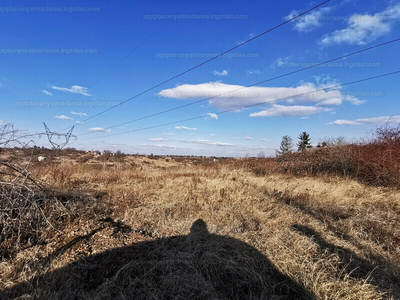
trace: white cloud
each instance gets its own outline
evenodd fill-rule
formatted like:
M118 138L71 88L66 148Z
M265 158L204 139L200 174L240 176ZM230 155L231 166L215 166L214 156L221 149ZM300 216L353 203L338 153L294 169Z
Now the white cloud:
M207 140L180 140L180 142L189 143L205 145L211 146L228 147L234 147L234 145L229 143L215 142L214 142Z
M59 115L61 116L55 116L54 118L65 120L73 120L73 118L68 117L64 115Z
M214 119L218 120L218 115L214 113L207 113L206 115L211 118Z
M354 105L359 105L365 102L351 95L347 95L338 88L334 89L329 87L338 84L338 82L328 78L327 80L323 80L316 84L308 82L303 82L296 87L252 87L246 88L243 86L226 84L219 82L213 82L194 85L186 84L178 86L174 88L161 91L159 94L165 97L184 99L196 99L202 97L216 96L209 100L209 104L224 110L242 109L247 106L266 103L269 107L259 112L252 113L250 116L254 117L265 116L308 116L314 114L325 112L334 112L329 107L341 105L343 101L347 101ZM280 102L287 105L279 105Z
M53 89L62 91L67 92L75 93L80 94L86 96L90 96L92 95L88 93L88 89L86 87L82 87L77 85L75 85L70 88L66 88L62 87L52 86Z
M305 15L301 16L296 19L292 21L294 25L294 29L300 32L309 32L321 26L322 26L321 20L322 20L324 15L332 10L332 7L324 7L317 10L312 11L308 13ZM288 20L293 18L299 14L299 12L294 10L284 18Z
M286 56L288 57L279 58L274 61L270 66L271 68L280 67L284 67L288 66L290 62L293 58L293 56Z
M263 72L257 69L252 69L250 70L246 70L246 76L257 75L263 74L261 73Z
M215 134L210 134L211 137L215 137Z
M148 149L166 150L183 150L184 148L176 146L170 145L161 144L153 145L141 144L143 145L139 145L143 148Z
M79 112L77 112L71 111L71 114L81 116L87 116L87 113Z
M40 91L47 95L51 96L54 94L46 90L42 90Z
M184 126L175 126L175 129L181 130L179 129L190 130L197 130L197 128L192 128Z
M5 125L6 123L2 120L0 120L0 125Z
M249 116L254 117L266 117L281 116L285 117L292 116L306 116L322 112L331 111L329 110L331 109L314 106L297 106L299 105L287 106L273 104L272 107L262 111L255 113L253 113Z
M247 136L246 135L245 140L253 140L253 138L249 136Z
M168 135L166 136L175 135L175 133L174 133L163 133L163 135Z
M330 123L327 124L331 125L358 125L362 124L355 121L347 120L336 120Z
M228 75L228 71L226 70L224 70L220 72L215 70L214 72L213 70L213 75L220 76L224 76Z
M110 129L106 129L102 127L94 127L87 130L90 130L88 131L97 132L106 132L108 133L112 131Z
M5 85L3 82L8 83L13 83L5 77L1 77L0 80L0 87L6 86Z
M355 125L376 124L381 124L400 123L400 115L396 115L392 116L384 116L369 118L362 118L354 120L337 120L327 124L332 125Z
M167 139L165 138L150 138L149 141L167 141Z
M330 86L326 83L315 85L309 82L304 82L300 85L296 87L259 87L255 86L246 88L245 86L225 84L220 82L211 82L199 84L186 84L180 85L174 88L162 90L159 95L169 98L182 99L194 99L216 97L209 100L209 104L223 110L236 109L240 109L246 106L261 103L270 103L285 102L293 105L300 104L316 104L319 106L336 106L342 104L343 101L348 101L353 104L357 105L362 103L362 101L353 96L341 92L339 88L326 90Z
M391 31L396 21L400 21L400 4L396 4L381 12L372 15L366 14L362 15L358 14L353 14L347 22L347 28L335 31L329 34L324 35L320 41L321 46L329 46L337 44L364 45L377 39L378 38L387 34Z
M272 142L272 140L262 139L263 142Z

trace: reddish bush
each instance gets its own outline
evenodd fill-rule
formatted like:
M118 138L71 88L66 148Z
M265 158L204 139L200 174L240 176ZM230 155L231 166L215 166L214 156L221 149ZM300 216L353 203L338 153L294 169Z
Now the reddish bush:
M358 151L356 153L356 160L358 167L358 172L357 176L365 182L376 185L391 186L400 186L400 127L391 127L385 126L377 129L373 141L366 145L358 147Z
M249 159L242 161L239 166L247 169L260 176L266 175L272 172L278 172L296 175L312 175L317 176L323 174L339 176L355 179L368 184L382 186L400 187L400 127L392 127L384 126L376 130L374 136L368 143L361 144L341 145L318 148L300 153L286 154L275 159Z

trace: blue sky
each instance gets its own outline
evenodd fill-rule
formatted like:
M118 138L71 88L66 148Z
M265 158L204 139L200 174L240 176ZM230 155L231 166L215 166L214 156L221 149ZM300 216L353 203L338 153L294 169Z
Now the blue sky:
M134 96L251 38L316 5L321 2L273 1L134 1L116 5L113 1L57 1L41 1L33 6L31 1L4 1L0 4L0 104L0 124L13 123L14 127L32 134L44 132L43 121L51 130L65 132L73 125L77 141L70 141L68 146L80 149L121 150L127 153L182 154L232 156L274 155L283 135L290 135L296 143L299 133L307 130L314 145L328 138L341 136L350 141L365 137L370 130L387 122L395 125L400 123L400 106L398 100L399 74L341 87L328 87L400 70L399 57L400 41L249 88L243 87L338 57L400 37L400 4L396 1L369 1L353 0L331 1L303 16L189 72L96 117L86 120ZM129 123L134 120L209 97L213 98L166 113ZM35 136L36 145L50 146L46 138ZM244 108L261 102L265 104ZM194 117L199 119L179 122Z

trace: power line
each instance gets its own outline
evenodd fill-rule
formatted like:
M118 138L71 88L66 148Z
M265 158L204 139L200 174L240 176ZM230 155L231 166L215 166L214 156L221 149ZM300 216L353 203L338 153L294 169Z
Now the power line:
M364 11L365 10L372 7L384 2L386 2L383 0L363 8L355 11L356 12ZM127 109L141 104L147 101L149 99L147 99L127 107ZM134 122L151 117L153 115L149 115L139 119L131 120L133 121L128 121L128 123L133 122ZM123 123L116 126L108 127L104 129L110 129L114 128L118 126L125 125L126 123ZM79 135L79 136L96 133L97 132L94 131L87 133ZM284 42L277 45L282 45L287 44L288 40ZM106 115L109 116L118 113L118 111L113 112L115 113L110 114ZM326 24L330 24L334 22L335 21L331 21ZM301 37L297 37L296 40L300 38ZM203 78L204 78L208 76L204 76ZM293 41L293 39L290 40ZM157 113L156 113L157 115L159 114Z
M89 88L90 88L100 81L102 79L112 71L118 66L127 58L149 40L159 31L168 23L172 20L170 19L165 22L153 32L145 39L141 42L132 50L109 69L89 86ZM82 94L78 94L72 101L76 101L81 95ZM55 114L58 114L60 113L64 110L60 110L60 111ZM187 5L181 9L178 13L184 9ZM62 131L69 128L68 126L67 128L58 131Z
M396 71L379 75L358 80L341 84L325 87L321 89L309 92L303 93L298 94L266 101L248 105L234 108L215 113L216 115L220 115L226 113L264 104L272 103L278 101L289 99L300 96L308 95L314 93L345 86L362 82L375 79L400 73L400 70ZM190 121L203 118L207 115L199 116L171 122L161 124L142 128L104 136L88 138L82 140L88 140L101 138L106 137L110 137L129 133L146 130L161 127L183 122Z
M190 106L215 98L228 94L264 83L277 79L291 75L302 71L320 66L334 61L349 57L353 55L357 54L376 48L396 42L400 41L400 38L383 43L359 50L352 53L348 54L332 59L310 66L294 71L287 73L271 78L252 84L230 91L192 102L169 109L165 110L132 120L115 125L105 128L106 129L111 129L120 126L128 124L145 119L156 116ZM85 133L77 136L82 136L95 133L96 132L88 132L90 133Z
M331 0L327 0L303 12L292 18L285 21L247 40L209 59L174 76L166 80L143 91L115 105L96 114L84 120L78 124L84 123L115 108L122 105L127 102L132 100L156 88L181 76L194 70L236 49L264 35L286 24L319 7L325 4ZM72 126L70 126L62 130L68 129Z

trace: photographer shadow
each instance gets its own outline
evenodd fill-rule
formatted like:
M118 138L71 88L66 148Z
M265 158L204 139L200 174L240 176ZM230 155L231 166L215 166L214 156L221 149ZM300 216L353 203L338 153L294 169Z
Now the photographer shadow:
M200 219L193 223L189 235L157 239L149 242L143 242L120 248L110 250L78 260L62 268L35 278L29 281L0 292L0 299L128 299L315 299L315 295L277 270L275 266L259 251L242 241L232 238L209 233L205 222Z

